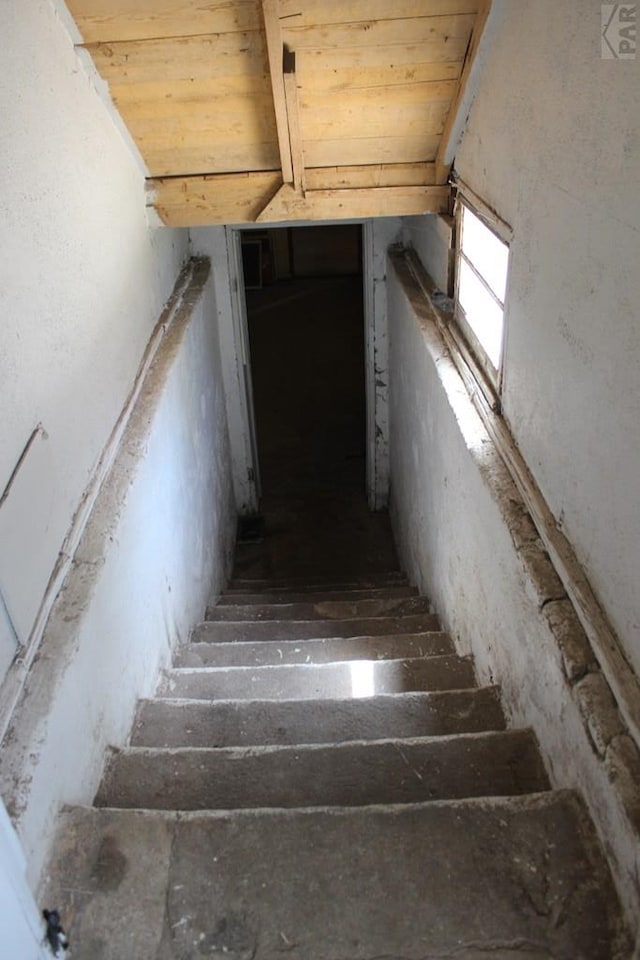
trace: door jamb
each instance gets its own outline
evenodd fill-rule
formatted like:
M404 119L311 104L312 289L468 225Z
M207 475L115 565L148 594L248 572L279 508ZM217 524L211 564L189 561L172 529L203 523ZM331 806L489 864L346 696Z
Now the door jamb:
M383 300L384 286L375 277L373 220L351 221L362 227L363 304L364 310L366 422L366 494L370 510L375 511L386 508L388 497L388 414L386 305ZM256 511L260 494L260 483L250 363L248 326L241 252L241 227L225 227L227 245L236 368L240 387L240 416L243 433L247 439L245 446L248 476L252 490L249 507ZM269 229L270 225L260 225L260 229ZM336 224L346 221L330 221ZM284 223L277 226L291 226Z

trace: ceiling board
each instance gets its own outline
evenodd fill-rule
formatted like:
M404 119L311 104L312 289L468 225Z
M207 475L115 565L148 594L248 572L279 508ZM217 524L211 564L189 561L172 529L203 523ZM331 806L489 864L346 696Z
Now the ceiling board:
M191 0L66 0L69 9L86 43L138 40L153 38L180 37L254 30L260 30L261 20L259 0L210 0L204 3Z
M405 19L424 16L441 16L457 14L476 14L480 0L399 0L332 0L280 0L280 17L293 26L339 23L354 21Z
M268 61L263 33L257 31L168 39L88 45L88 49L101 76L110 83L136 83L163 80L191 80L242 75L268 74Z
M360 89L388 88L406 84L436 82L457 81L460 75L462 67L462 60L421 63L409 63L401 65L387 63L381 66L343 66L339 68L324 66L321 60L314 60L301 54L297 66L297 74L305 96L322 93L324 91L338 91L352 96Z
M275 0L67 0L86 46L151 174L156 209L166 224L251 222L268 212L270 216L353 216L356 209L372 216L441 209L449 191L443 184L434 194L430 187L447 179L443 139L453 127L452 111L458 102L489 6L488 0ZM291 53L287 74L283 73L284 44Z
M429 16L404 19L367 20L336 24L320 24L305 26L291 26L292 20L284 21L282 30L284 42L297 52L308 49L329 51L336 48L364 47L368 49L378 47L387 48L441 44L445 47L456 41L468 43L475 20L474 15L460 15L449 17L433 17ZM391 58L394 51L390 50Z
M422 162L434 161L440 140L438 135L413 137L382 137L329 140L325 139L317 141L303 140L303 147L306 165L310 167L319 166L346 166L364 164Z

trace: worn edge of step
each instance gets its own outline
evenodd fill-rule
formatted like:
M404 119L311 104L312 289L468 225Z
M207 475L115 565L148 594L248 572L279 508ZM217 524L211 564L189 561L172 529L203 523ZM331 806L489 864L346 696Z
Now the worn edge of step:
M256 667L191 667L170 669L164 672L155 695L157 699L192 699L185 690L177 698L171 685L190 678L199 678L203 681L225 678L236 681L248 678L244 695L239 690L232 696L220 696L221 691L209 693L207 698L214 702L222 700L241 701L257 699L249 694L257 675L264 681L293 678L304 684L308 680L319 682L332 676L337 671L344 672L344 668L351 663L363 661L335 661L321 664L279 664ZM407 659L375 661L374 665L385 673L392 674L394 669L409 665L430 666L431 675L454 677L457 684L450 689L475 689L477 681L473 658L449 654ZM344 699L344 691L333 697L328 690L325 698L317 695L292 697L282 691L271 697L263 695L259 699L278 701L281 697L303 701L310 699ZM448 689L447 680L445 686L435 685L425 687L434 691ZM417 686L416 690L402 690L396 692L416 692L425 688ZM393 692L381 690L371 696L378 696L384 692ZM429 675L421 679L429 685ZM198 693L193 699L204 699Z
M300 601L284 601L256 603L223 603L206 607L204 623L233 622L276 622L280 620L295 621L377 619L387 617L402 617L411 615L434 614L433 606L428 598L420 596L403 597L364 598L355 600L328 599L322 598ZM343 607L335 616L331 616L328 612L316 609L333 605ZM363 604L371 605L372 609L356 609ZM374 604L383 607L376 611ZM238 617L232 616L237 612Z
M492 807L519 808L525 810L549 807L559 802L566 802L575 809L582 828L586 828L589 835L597 835L587 809L577 790L569 788L553 788L522 794L439 799L402 803L374 803L349 806L330 804L296 807L242 807L225 809L217 808L194 810L170 810L161 808L102 806L83 804L66 804L61 811L61 819L71 818L78 813L82 816L99 818L103 813L120 817L138 817L180 821L202 819L249 818L269 817L274 819L283 817L329 815L350 817L361 816L367 813L391 813L398 814L414 810L431 809L437 806L448 808L467 807ZM601 849L599 839L594 845Z
M224 590L216 599L209 602L208 609L212 609L217 606L233 606L239 604L281 604L303 602L355 602L360 600L405 599L421 597L416 587L402 584L395 584L387 587L335 589L311 588L307 590L267 590L255 592L240 590L228 592Z
M295 639L269 640L262 639L234 640L199 639L194 634L196 629L211 622L205 621L193 630L189 640L176 649L176 653L181 654L192 645L196 647L208 645L213 647L222 646L237 647L261 644L268 646L289 644L302 645L309 643L340 642L379 642L386 639L392 642L408 638L450 636L449 632L440 628L440 624L438 629L416 630L409 630L403 632L384 634L355 634L344 637L340 636L330 636L322 637L306 636ZM245 621L249 623L263 623L267 621ZM219 621L225 623L230 621Z
M452 694L470 694L480 691L496 690L497 703L500 703L499 686L488 685L437 690L402 691L394 693L377 693L369 697L346 697L342 696L318 698L306 698L302 700L298 698L284 697L275 701L271 699L258 697L254 698L217 698L156 696L138 700L139 705L157 703L179 705L185 705L198 704L213 707L220 705L235 705L241 708L248 704L261 704L270 709L277 703L295 704L307 706L316 703L320 704L343 703L360 703L365 704L371 701L378 701L384 699L395 702L399 698L424 697L434 697Z
M176 673L180 675L193 674L206 674L232 671L262 671L302 669L311 670L321 670L334 666L339 667L352 662L361 662L363 661L352 661L348 660L333 660L320 663L278 663L255 666L251 665L209 666L174 666L166 668L163 673L163 677L166 678ZM431 656L406 656L381 660L375 659L363 662L386 665L407 663L440 661L449 660L458 664L473 665L474 661L472 656L461 656L455 653L447 654L438 654ZM335 699L345 699L339 697Z
M466 732L501 731L508 728L497 686L438 691L422 691L380 695L368 698L263 700L221 700L178 698L152 698L139 701L127 746L164 748L190 746L278 745L326 742L344 742L352 736L351 723L359 734L359 739L374 740L379 736L443 736ZM302 725L307 714L315 716L315 721L301 732L298 726L290 736L278 737L277 725L295 717ZM396 713L396 722L388 730L390 710ZM166 723L171 724L172 732L167 736ZM191 738L203 740L198 744L190 743Z
M225 589L231 591L244 588L246 585L282 589L286 589L290 586L296 588L300 587L305 588L318 586L322 588L329 584L334 584L340 587L352 584L359 585L398 584L404 585L409 583L407 576L401 570L388 570L386 571L372 571L368 573L355 573L338 576L334 574L311 574L287 577L240 577L232 576L229 580Z
M434 613L433 605L427 597L416 596L410 597L362 597L358 599L331 599L313 594L309 600L264 600L260 603L246 603L239 601L232 603L218 603L207 607L204 623L214 623L220 620L353 620L376 617L399 617L423 613ZM344 613L340 610L338 615L334 616L322 610L323 606L344 608ZM232 616L237 612L240 616Z
M257 697L249 699L227 698L218 698L214 700L206 698L162 697L153 696L138 699L138 709L150 704L159 703L164 705L169 704L176 706L197 704L214 708L220 705L235 705L241 708L248 704L262 704L266 707L273 708L274 703L305 705L313 704L350 703L358 704L372 701L386 700L390 702L396 702L404 698L421 698L425 699L441 697L447 697L458 694L470 695L474 693L478 693L488 696L490 692L500 704L500 686L488 684L482 686L454 688L443 690L413 691L403 691L395 693L385 693L375 694L370 697L346 697L342 696L300 700L295 698L284 697L277 701Z
M232 771L232 794L246 776L254 776L266 762L269 768L292 771L300 762L315 769L317 756L321 765L347 763L343 770L370 768L372 758L398 754L408 770L415 772L422 785L415 789L421 790L424 779L413 765L451 763L450 746L455 745L460 763L463 756L471 765L471 785L464 765L462 790L451 767L440 785L436 799L447 799L447 793L457 796L510 796L550 790L551 785L534 733L529 727L513 731L495 731L434 737L419 737L323 744L218 748L125 748L110 751L103 778L94 798L95 806L145 806L145 795L155 795L163 782L171 800L163 787L164 804L183 809L209 809L207 801L194 803L191 794L196 790L196 796L212 774L219 778ZM312 770L308 770L312 784L311 794L305 796L309 783L301 789L305 800L292 803L294 807L335 805L322 798L323 787L317 792ZM251 790L225 802L223 788L221 800L210 805L223 809L251 808ZM373 805L368 787L363 796L361 784L347 788L351 802L341 801L346 806ZM267 786L268 806L273 792L273 806L283 807L283 786L277 776L275 782ZM487 776L488 754L493 754L496 748L505 761L496 773L490 768ZM138 771L146 769L148 775L142 784L130 782L132 764ZM172 797L177 773L182 776L178 796ZM423 796L406 798L411 802L431 802ZM394 797L381 802L402 803L402 797ZM401 795L405 789L402 780L396 787ZM380 787L374 773L374 795Z
M173 677L198 676L216 676L233 672L234 676L241 676L241 671L247 674L255 674L258 670L265 676L270 672L296 671L307 672L328 672L329 668L342 667L353 662L359 663L364 661L338 660L321 663L281 663L256 666L249 665L231 666L202 666L170 667L163 671L156 696L165 700L163 693ZM435 666L458 666L470 668L475 678L474 659L470 656L461 656L454 654L438 654L431 656L404 657L384 660L365 661L383 665L389 668L394 664L398 665L408 663L429 663ZM329 699L345 699L342 695ZM245 698L232 697L228 700L237 700ZM215 702L221 702L216 696Z
M258 635L254 640L279 640L277 629L280 625L284 634L297 630L300 634L299 640L342 638L340 633L331 634L330 629L340 624L347 629L358 625L360 633L346 633L347 637L368 635L366 631L372 629L360 625L364 623L390 626L408 621L406 630L389 631L389 636L401 633L432 632L440 632L441 626L438 616L432 613L389 615L391 616L300 620L296 619L270 620L234 620L202 621L193 628L190 638L191 643L208 642L216 642L215 634L233 630L242 631L250 634L262 628L270 628L275 636L271 638L262 638ZM384 630L372 635L378 636L384 635ZM218 642L234 642L227 638ZM324 635L316 631L326 630Z
M289 754L303 750L309 753L331 750L337 752L346 751L355 747L361 747L372 753L375 748L385 745L397 747L426 746L451 742L484 742L493 740L514 741L522 740L537 751L541 776L550 784L549 777L541 754L539 750L537 738L532 727L520 727L501 730L478 731L439 735L433 735L406 737L381 737L370 740L357 738L340 742L288 744L274 744L220 747L150 747L142 746L108 747L106 753L105 778L111 763L121 756L171 756L181 754L197 756L210 755L218 757L226 754L233 759L251 758L257 755L283 753ZM102 783L96 794L102 790Z
M241 653L252 648L262 648L266 651L274 649L283 650L281 662L271 664L258 664L254 666L292 666L300 664L286 662L286 653L302 653L306 644L314 645L309 649L326 644L380 644L386 641L391 648L399 641L431 644L436 645L440 643L448 647L447 654L455 655L455 644L446 630L414 632L387 635L367 635L335 638L331 637L310 638L295 640L226 640L214 641L200 640L181 645L176 651L172 668L181 668L189 666L180 662L188 658L189 654L196 656L209 653L237 651ZM414 656L393 657L379 656L372 649L371 662L378 662L396 659L426 659L432 656L443 655L443 651L419 653ZM352 658L346 656L340 659L321 661L313 665L349 662ZM353 658L367 663L367 657ZM199 665L190 665L195 669ZM395 652L390 648L389 653ZM203 669L208 665L202 664Z

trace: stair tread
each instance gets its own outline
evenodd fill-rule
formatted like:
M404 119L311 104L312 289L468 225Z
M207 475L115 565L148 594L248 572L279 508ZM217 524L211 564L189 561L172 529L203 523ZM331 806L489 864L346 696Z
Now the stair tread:
M360 619L385 616L403 616L407 614L428 614L432 612L429 601L423 597L416 596L407 598L381 598L358 600L318 600L311 602L300 602L269 604L250 604L218 605L208 608L206 618L207 622L258 620L256 621L292 620L329 620Z
M83 808L70 809L62 819L46 895L64 916L73 916L74 960L158 960L204 952L226 953L236 960L270 960L285 950L296 960L322 960L327 957L395 957L458 956L473 960L488 956L537 960L551 956L568 960L626 960L632 949L623 932L616 897L592 829L574 794L561 792L516 798L454 801L401 806L183 814Z
M95 801L97 805L173 809L224 809L246 807L287 807L409 802L472 796L508 795L545 790L549 785L533 734L527 730L462 734L446 737L353 741L326 744L278 745L224 748L165 748L131 747L112 753Z
M213 607L221 605L232 605L240 603L249 604L282 603L338 601L343 600L348 601L374 599L397 598L408 598L418 596L417 588L408 585L397 584L392 586L382 587L354 587L322 589L313 586L307 589L273 590L265 590L258 592L238 590L228 592L224 591L211 605Z
M493 729L504 729L505 723L496 687L487 687L458 691L404 693L359 699L218 701L186 700L148 700L140 703L131 741L133 746L229 746L274 743L340 742L344 740L448 734Z
M448 655L435 655L425 658L390 660L333 662L316 664L291 664L262 666L175 668L167 671L158 693L160 697L195 697L199 699L303 699L361 697L415 690L459 689L477 686L471 659Z
M423 633L374 637L322 638L307 640L261 641L223 641L211 643L204 641L188 644L179 651L174 659L174 666L253 666L304 663L321 663L351 660L365 660L394 659L456 653L449 635L440 630Z
M433 614L424 613L401 616L385 616L369 618L291 620L249 621L204 621L195 628L191 638L192 642L200 642L204 640L210 642L244 640L292 640L316 639L326 637L335 637L392 635L398 633L440 631L439 619Z

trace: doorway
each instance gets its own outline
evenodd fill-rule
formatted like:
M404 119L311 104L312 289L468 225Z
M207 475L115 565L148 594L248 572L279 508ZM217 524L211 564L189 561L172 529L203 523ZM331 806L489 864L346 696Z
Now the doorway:
M395 568L395 556L389 556L386 516L370 514L367 502L367 422L363 272L363 230L360 223L242 231L241 241L256 443L265 533L263 544L246 544L237 559L246 567L235 575L294 576L341 573L362 568L364 554L372 570Z

